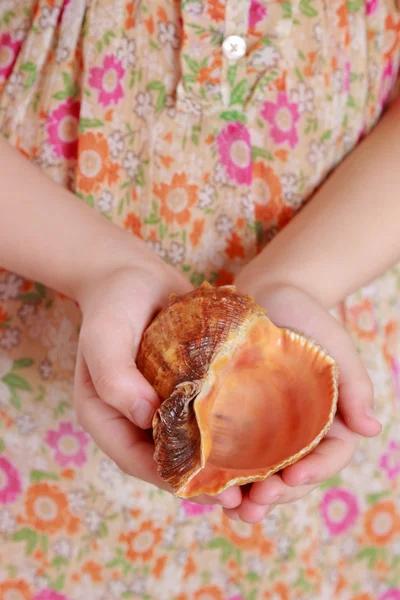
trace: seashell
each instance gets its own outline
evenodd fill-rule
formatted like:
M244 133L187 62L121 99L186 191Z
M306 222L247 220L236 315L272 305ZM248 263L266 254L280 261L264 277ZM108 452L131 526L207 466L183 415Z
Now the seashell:
M154 456L161 478L169 483L174 493L183 498L190 498L203 493L214 495L233 485L242 485L261 480L295 462L310 452L328 432L336 412L338 393L338 368L333 358L312 340L292 330L277 327L267 318L265 310L256 304L252 297L238 293L233 285L215 288L205 283L197 289L181 297L173 296L168 307L161 311L145 332L137 355L137 366L161 398L162 403L153 420Z

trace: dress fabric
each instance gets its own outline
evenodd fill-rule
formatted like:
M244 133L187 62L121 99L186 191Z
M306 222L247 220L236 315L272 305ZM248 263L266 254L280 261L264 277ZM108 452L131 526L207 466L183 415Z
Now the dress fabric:
M205 279L217 285L228 283L287 224L325 178L378 121L396 83L400 59L400 14L393 0L135 0L0 0L0 132L23 154L48 175L112 221L144 239L154 251L198 285ZM122 474L77 425L71 404L73 373L81 314L74 302L51 290L4 270L0 271L0 600L108 600L126 598L154 600L400 600L400 267L396 267L346 300L333 312L349 331L375 385L377 414L385 428L378 439L362 440L351 465L304 500L276 509L259 526L230 521L217 508L192 505ZM247 56L233 62L222 51L223 39L234 34L246 40ZM96 261L96 250L87 239L87 249Z

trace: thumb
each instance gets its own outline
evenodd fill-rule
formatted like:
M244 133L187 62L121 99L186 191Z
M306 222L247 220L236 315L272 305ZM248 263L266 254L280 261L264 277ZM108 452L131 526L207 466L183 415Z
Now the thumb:
M98 396L107 404L113 407L138 426L145 429L150 427L154 413L159 405L159 399L151 386L138 370L134 361L140 340L132 329L131 323L125 319L108 318L97 321L82 327L80 342L80 349L87 366L90 377Z

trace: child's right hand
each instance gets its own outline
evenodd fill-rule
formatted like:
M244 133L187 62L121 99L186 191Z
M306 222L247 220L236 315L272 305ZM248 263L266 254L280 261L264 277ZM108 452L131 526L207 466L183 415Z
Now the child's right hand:
M166 305L171 293L184 294L192 288L185 278L143 246L140 261L133 259L131 266L124 266L85 282L77 292L77 299L83 313L75 378L75 405L78 422L89 434L100 448L126 473L167 490L168 486L159 478L153 457L154 447L145 430L151 427L152 418L159 405L157 395L135 366L135 359L143 333L155 312ZM232 488L213 499L206 497L196 498L201 503L212 503L218 501L229 509L238 506L242 500L240 488Z

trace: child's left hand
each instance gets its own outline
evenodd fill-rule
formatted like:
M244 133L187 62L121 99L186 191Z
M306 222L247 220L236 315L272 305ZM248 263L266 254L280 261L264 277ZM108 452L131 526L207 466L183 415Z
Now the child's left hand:
M261 482L253 484L243 496L242 503L238 508L224 511L229 517L257 524L275 505L289 503L297 500L308 494L322 482L330 478L348 465L352 458L357 445L358 436L372 437L380 434L381 426L373 414L373 389L372 384L349 335L334 318L317 301L301 290L294 287L279 285L262 287L249 277L245 268L236 283L238 291L252 294L258 303L266 308L268 317L277 325L295 329L308 335L328 351L337 361L340 371L338 412L333 425L328 434L313 452L295 464Z

